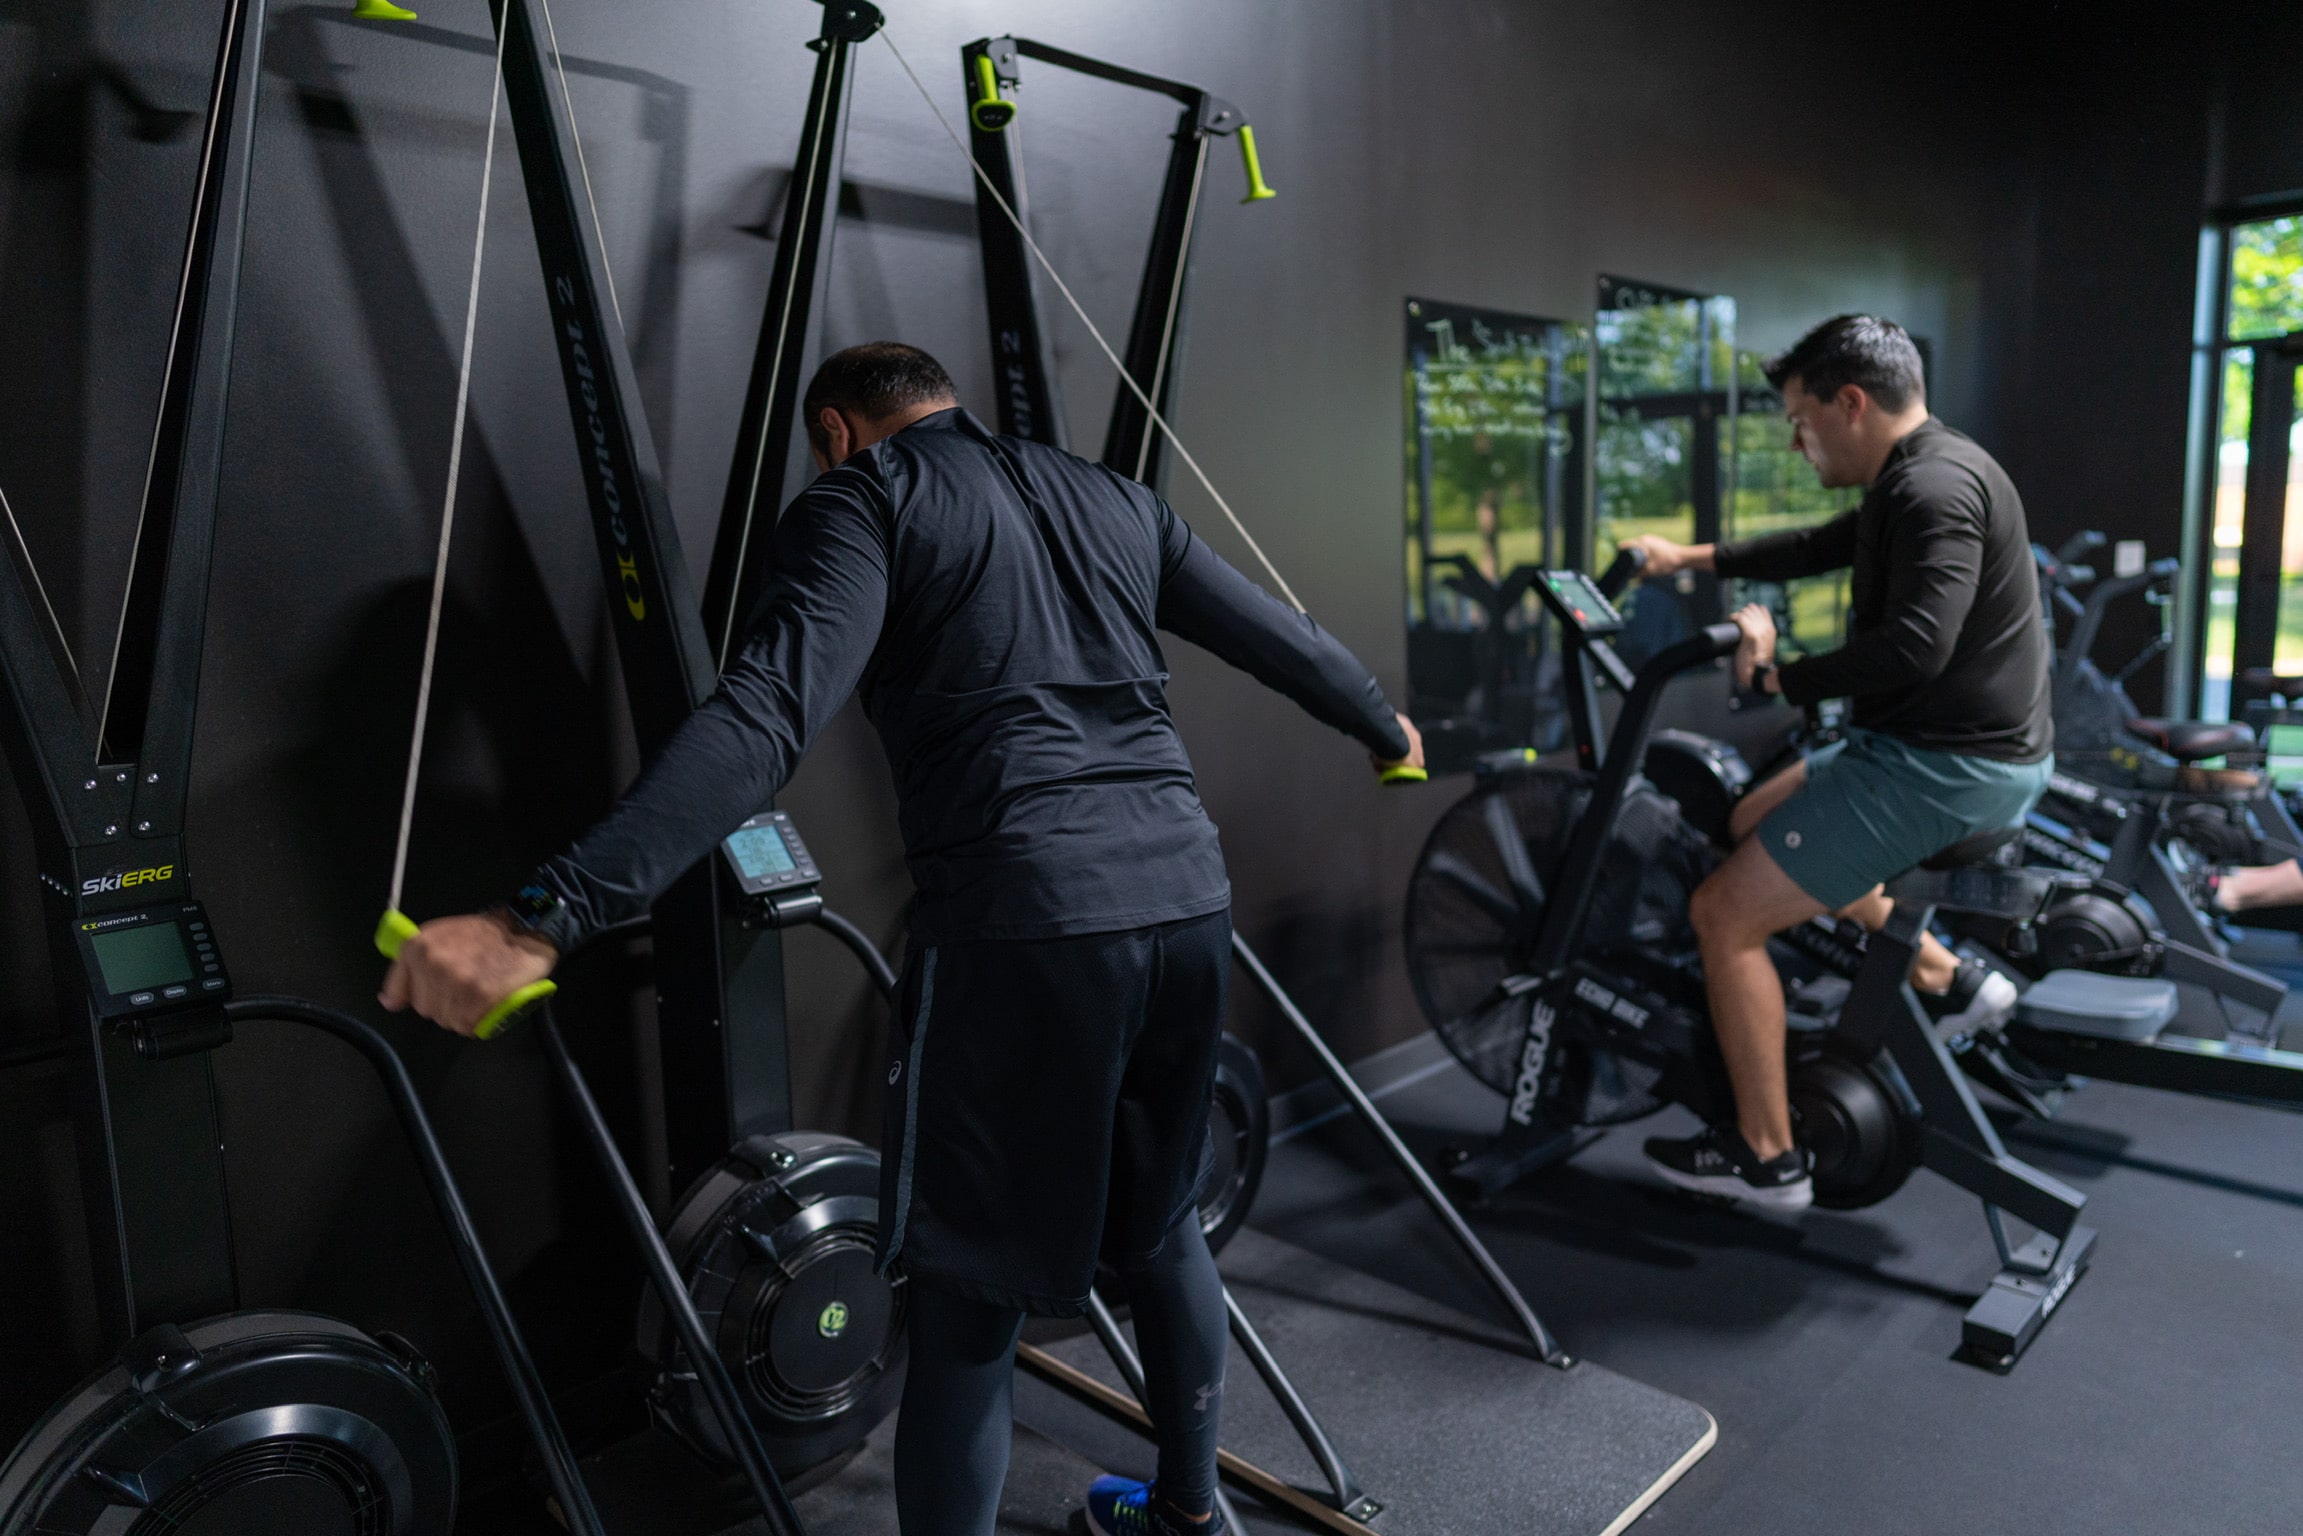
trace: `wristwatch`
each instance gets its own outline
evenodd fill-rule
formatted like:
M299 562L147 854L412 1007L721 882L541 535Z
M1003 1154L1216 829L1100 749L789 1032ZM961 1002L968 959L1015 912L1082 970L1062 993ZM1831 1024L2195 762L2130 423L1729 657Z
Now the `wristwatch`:
M576 922L558 895L540 880L531 880L508 899L498 903L494 909L516 927L541 939L564 952L570 947L569 941Z
M1751 689L1756 692L1767 692L1767 682L1777 674L1777 664L1771 660L1756 665L1753 670L1751 681Z

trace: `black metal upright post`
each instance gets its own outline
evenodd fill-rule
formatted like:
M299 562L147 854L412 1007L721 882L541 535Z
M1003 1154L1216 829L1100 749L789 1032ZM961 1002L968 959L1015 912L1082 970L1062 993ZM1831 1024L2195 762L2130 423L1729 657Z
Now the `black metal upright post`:
M1026 220L1029 212L1014 139L1006 123L987 128L981 114L971 110L969 121L970 150L985 176L974 183L1000 432L1058 447L1069 447L1061 397L1035 295L1033 263L1024 239L1000 204ZM1012 89L1020 84L1018 42L1010 36L971 42L961 53L971 99L975 98L983 59L988 59L1000 89Z
M2254 348L2253 383L2231 674L2230 716L2238 718L2249 689L2245 681L2249 670L2274 667L2280 621L2290 462L2290 433L2295 417L2295 394L2299 355L2294 343L2303 338L2289 337Z
M1694 539L1697 544L1718 543L1724 536L1725 489L1721 458L1720 429L1727 391L1713 376L1714 319L1710 300L1698 300L1696 392L1688 420L1690 436L1690 495L1694 516ZM1690 606L1696 624L1716 622L1722 615L1719 577L1707 570L1694 572Z
M229 1034L216 1009L181 1009L161 1031L133 1035L99 1020L78 946L80 930L113 912L191 896L183 826L241 266L265 7L262 0L237 0L226 9L136 543L102 723L89 722L25 548L0 541L0 739L30 812L57 981L78 1055L76 1115L100 1319L114 1343L161 1322L183 1322L235 1307L237 1295L214 1082L206 1049Z
M883 15L864 0L824 0L822 31L810 45L818 57L796 160L788 186L770 283L704 597L704 618L718 670L725 670L740 639L741 624L766 574L767 529L781 509L806 363L829 266L828 257L840 188L854 49L881 28Z
M583 192L569 141L574 132L551 88L551 68L529 0L496 0L494 16L503 36L504 83L636 735L643 755L657 750L715 687L717 670L639 396L628 345L611 306L598 239L585 227ZM681 1190L744 1135L789 1129L791 1117L781 944L775 932L743 930L715 861L706 859L676 882L654 907L658 1016L666 1099L678 1110L667 1117L671 1189Z
M1002 37L969 43L962 54L971 100L980 100L982 59L989 58L996 81L1004 89L1020 84L1019 61L1025 58L1170 97L1181 106L1122 363L1129 375L1165 418L1180 376L1193 230L1210 138L1242 133L1247 121L1238 109L1196 86L1135 71L1025 39ZM1060 397L1033 288L1030 256L1022 235L980 181L977 187L978 220L1002 432L1065 447ZM1133 390L1117 389L1101 459L1107 466L1158 489L1164 471L1165 443ZM971 149L1008 206L1022 217L1021 177L1007 126L992 128L971 112ZM1269 197L1269 190L1251 182L1250 198Z
M1209 148L1209 113L1238 115L1205 94L1185 106L1178 119L1123 361L1128 374L1166 419L1181 365L1185 336L1184 318L1193 226ZM1116 390L1103 453L1103 463L1155 489L1163 488L1166 444L1136 393L1123 388Z

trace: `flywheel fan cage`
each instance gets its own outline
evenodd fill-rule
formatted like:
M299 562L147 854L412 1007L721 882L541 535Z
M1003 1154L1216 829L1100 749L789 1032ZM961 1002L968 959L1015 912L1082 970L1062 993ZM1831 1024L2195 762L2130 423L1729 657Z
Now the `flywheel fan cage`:
M1578 1125L1596 1127L1635 1121L1657 1111L1664 1101L1657 1091L1665 1075L1661 1069L1650 1063L1612 1052L1578 1044L1572 1047L1578 1058L1575 1069L1580 1079L1576 1086L1580 1106L1573 1117Z
M1497 984L1527 964L1569 835L1590 794L1589 781L1576 773L1541 770L1483 784L1443 814L1427 840L1409 881L1404 927L1408 972L1419 1006L1446 1047L1482 1082L1499 1092L1511 1091L1526 1011L1522 1001L1498 997Z
M390 1536L394 1526L390 1502L374 1472L343 1447L322 1440L297 1437L255 1443L204 1465L170 1489L167 1495L133 1522L125 1536L178 1536L208 1507L250 1483L290 1476L324 1484L345 1503L346 1529L356 1536Z
M752 1304L746 1324L740 1377L782 1425L810 1426L851 1413L869 1398L903 1340L905 1292L893 1291L891 1314L880 1348L839 1381L812 1390L793 1381L778 1367L774 1339L779 1308L785 1303L788 1283L803 1266L834 1261L841 1254L861 1255L868 1263L877 1248L873 1229L842 1226L821 1234L801 1253L784 1257L778 1274Z

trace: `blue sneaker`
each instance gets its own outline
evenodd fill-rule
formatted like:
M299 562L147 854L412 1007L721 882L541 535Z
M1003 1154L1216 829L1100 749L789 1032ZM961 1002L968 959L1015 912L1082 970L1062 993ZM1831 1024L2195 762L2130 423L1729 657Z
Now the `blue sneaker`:
M1223 1536L1224 1528L1219 1514L1202 1523L1168 1517L1154 1506L1154 1485L1115 1475L1098 1476L1088 1491L1085 1511L1088 1530L1095 1536Z

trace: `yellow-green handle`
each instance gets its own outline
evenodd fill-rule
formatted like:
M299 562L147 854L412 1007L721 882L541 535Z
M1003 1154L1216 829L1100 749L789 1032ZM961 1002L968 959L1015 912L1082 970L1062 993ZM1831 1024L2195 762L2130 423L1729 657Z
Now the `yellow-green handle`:
M483 1016L475 1028L474 1037L483 1041L491 1040L499 1033L516 1023L557 992L556 983L549 979L543 979L520 988L504 999Z
M1277 194L1266 182L1263 175L1251 125L1243 123L1236 134L1240 147L1248 183L1248 191L1241 201L1247 203L1275 198Z
M997 74L989 52L976 55L977 94L970 105L971 121L983 132L999 132L1013 119L1017 110L1014 101L1000 97Z
M396 961L405 942L420 931L415 922L397 909L386 909L379 920L374 936L375 946L385 959Z
M356 0L352 15L357 19L405 21L416 19L418 12L393 3L389 0Z
M1379 776L1380 783L1387 786L1424 783L1428 781L1428 772L1424 768L1406 764L1396 764L1383 768Z
M556 983L545 978L522 987L498 1003L483 1016L474 1030L474 1037L483 1041L490 1040L556 993ZM382 915L374 934L375 946L386 959L396 961L406 941L419 931L415 921L396 909L387 909Z

